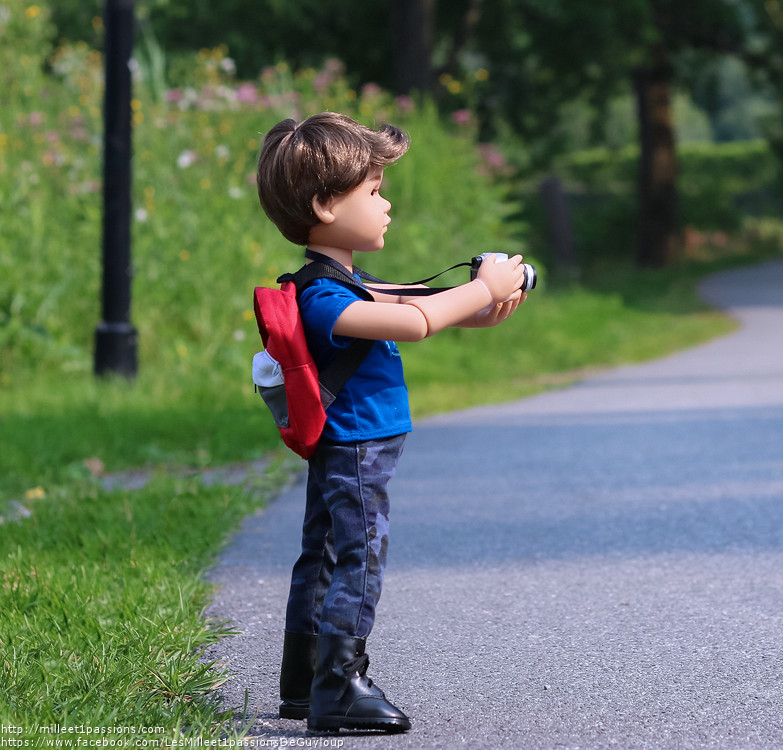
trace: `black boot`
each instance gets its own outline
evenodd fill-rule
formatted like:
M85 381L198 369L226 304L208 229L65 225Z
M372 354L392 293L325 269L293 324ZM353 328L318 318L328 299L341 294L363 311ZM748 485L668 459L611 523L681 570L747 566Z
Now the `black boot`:
M279 717L287 719L306 719L309 714L311 686L315 668L317 651L317 634L302 634L285 631L280 679L280 698Z
M373 729L394 733L407 731L411 725L407 716L385 699L384 693L365 676L370 659L365 653L365 640L360 638L329 635L320 635L318 639L318 649L316 670L311 692L311 701L308 729L318 731L336 731L340 729Z

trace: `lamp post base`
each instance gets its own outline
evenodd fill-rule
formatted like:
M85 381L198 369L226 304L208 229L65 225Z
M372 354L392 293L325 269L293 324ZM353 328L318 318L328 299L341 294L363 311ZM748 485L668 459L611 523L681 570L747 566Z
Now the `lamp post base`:
M137 374L137 330L129 323L108 323L102 320L96 328L94 370L96 375L101 376L115 374L131 379Z

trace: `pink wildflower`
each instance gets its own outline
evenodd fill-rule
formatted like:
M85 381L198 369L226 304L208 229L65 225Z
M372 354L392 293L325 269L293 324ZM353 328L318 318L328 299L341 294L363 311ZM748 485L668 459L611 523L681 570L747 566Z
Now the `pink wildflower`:
M400 113L406 113L415 110L415 105L414 101L410 96L403 95L396 98L395 103L396 107Z
M362 88L362 96L368 98L377 96L381 94L382 90L380 86L375 83L371 82L366 84Z
M317 73L313 80L313 88L315 92L322 95L326 93L329 86L334 80L332 75L325 71Z
M255 103L258 99L258 93L256 87L251 83L241 83L236 90L236 99L238 102L249 103Z
M690 251L694 250L704 243L704 238L701 232L692 226L686 226L684 233L686 250Z
M506 167L508 163L504 155L497 150L492 144L486 143L478 145L480 153L485 164L490 167L498 169L502 169Z
M338 59L334 58L328 58L324 63L324 72L337 76L341 75L345 72L345 67L343 63Z

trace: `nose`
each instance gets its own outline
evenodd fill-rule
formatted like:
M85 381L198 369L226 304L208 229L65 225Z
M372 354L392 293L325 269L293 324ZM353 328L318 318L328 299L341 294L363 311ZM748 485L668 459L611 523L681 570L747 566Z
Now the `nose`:
M391 207L391 203L385 198L383 198L384 212L387 213L390 211Z

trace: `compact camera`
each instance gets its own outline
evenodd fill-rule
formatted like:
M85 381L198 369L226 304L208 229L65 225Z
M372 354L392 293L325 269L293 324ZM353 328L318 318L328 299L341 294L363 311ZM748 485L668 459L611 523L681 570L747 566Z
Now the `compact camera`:
M472 281L477 277L478 269L483 261L490 256L495 256L495 262L502 262L508 259L508 255L503 253L484 253L471 259L471 265L470 276ZM521 265L524 271L524 276L522 284L520 288L523 291L528 291L536 288L537 276L535 267L531 264L523 263Z

